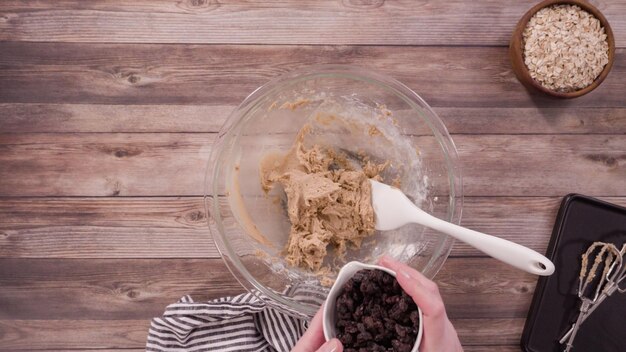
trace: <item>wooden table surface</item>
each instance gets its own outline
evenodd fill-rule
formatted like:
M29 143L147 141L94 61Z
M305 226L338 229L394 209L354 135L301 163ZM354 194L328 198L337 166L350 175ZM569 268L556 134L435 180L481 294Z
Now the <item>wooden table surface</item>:
M331 63L353 64L376 69L403 81L432 105L453 134L463 166L465 199L462 224L503 237L543 252L547 246L558 205L564 194L577 192L626 205L626 1L593 1L611 22L618 46L614 68L602 86L589 95L570 101L559 101L528 93L517 81L508 62L506 45L517 20L537 1L463 0L438 1L330 0L283 1L205 0L9 1L0 2L0 350L143 350L150 318L160 314L165 306L187 293L203 300L243 292L222 262L206 228L201 198L204 168L216 134L229 112L259 85L284 72L310 64ZM436 279L466 351L519 351L519 339L537 279L493 260L465 245L458 243Z

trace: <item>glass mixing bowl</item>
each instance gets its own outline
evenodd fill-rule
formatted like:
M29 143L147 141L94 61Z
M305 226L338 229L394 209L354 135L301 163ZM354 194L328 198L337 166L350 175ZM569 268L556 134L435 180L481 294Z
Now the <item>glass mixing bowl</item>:
M361 68L346 66L319 66L294 71L263 85L246 98L232 113L220 131L212 150L205 177L205 205L211 234L227 266L240 283L272 307L306 318L313 316L325 298L328 290L320 276L285 264L283 249L288 237L290 225L285 208L286 198L279 186L266 194L261 187L259 169L261 159L272 153L284 153L290 149L298 132L304 125L315 122L310 134L313 142L341 151L352 157L367 155L373 160L391 160L391 165L383 176L388 184L393 181L423 209L438 217L454 223L460 223L462 203L462 180L456 148L443 123L423 100L409 88L392 78ZM450 237L417 225L407 225L398 230L376 233L359 248L350 248L344 260L326 259L325 264L333 269L326 277L332 281L333 273L344 263L354 260L373 264L383 253L404 262L431 278L438 272L449 254L453 241Z

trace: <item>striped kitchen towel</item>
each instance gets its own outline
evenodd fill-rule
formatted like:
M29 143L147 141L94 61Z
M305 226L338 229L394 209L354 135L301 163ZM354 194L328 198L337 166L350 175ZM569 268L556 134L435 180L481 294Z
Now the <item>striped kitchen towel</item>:
M303 319L299 319L270 307L251 292L233 297L228 297L202 303L196 303L189 296L185 296L178 302L168 306L163 316L152 320L147 341L146 350L163 352L184 351L234 351L241 352L266 351L287 352L291 350L306 329L308 323Z

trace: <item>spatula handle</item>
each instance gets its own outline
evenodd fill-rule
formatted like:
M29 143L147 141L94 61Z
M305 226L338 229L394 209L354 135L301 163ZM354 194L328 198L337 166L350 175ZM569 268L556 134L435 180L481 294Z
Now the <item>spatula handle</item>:
M441 220L427 213L416 207L420 214L416 222L438 231L445 233L462 241L485 253L492 257L532 274L544 276L551 275L555 269L554 264L547 258L534 250L504 239L469 229Z

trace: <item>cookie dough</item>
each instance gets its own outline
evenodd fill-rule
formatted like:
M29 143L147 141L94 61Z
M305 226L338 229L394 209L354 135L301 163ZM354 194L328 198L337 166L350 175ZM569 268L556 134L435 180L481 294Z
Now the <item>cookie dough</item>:
M374 233L375 218L371 202L371 189L369 178L380 179L379 173L383 171L389 163L377 164L363 157L360 169L353 167L347 159L346 155L319 145L306 148L303 143L303 137L307 132L309 127L305 126L300 132L291 150L285 155L268 155L261 161L260 172L262 186L267 193L276 183L281 185L287 197L287 211L291 225L290 233L285 250L285 258L288 265L297 266L318 273L322 268L330 246L335 247L335 255L339 258L343 258L349 245L359 248L362 240Z

